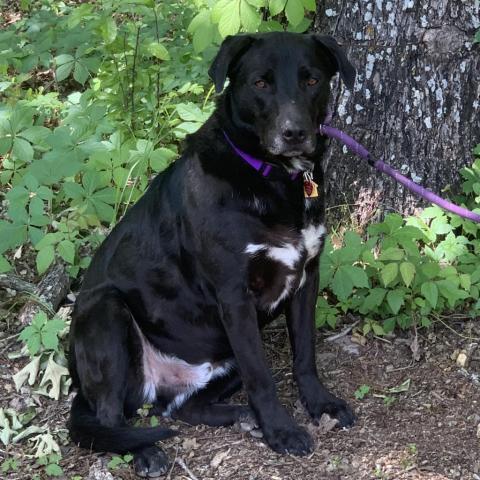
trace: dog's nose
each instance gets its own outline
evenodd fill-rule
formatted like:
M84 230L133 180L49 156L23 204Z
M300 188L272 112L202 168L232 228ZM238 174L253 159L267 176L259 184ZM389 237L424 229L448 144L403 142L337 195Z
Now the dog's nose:
M306 131L300 128L295 128L289 127L291 128L285 128L282 133L283 138L287 143L292 144L297 144L301 143L305 140L306 136Z

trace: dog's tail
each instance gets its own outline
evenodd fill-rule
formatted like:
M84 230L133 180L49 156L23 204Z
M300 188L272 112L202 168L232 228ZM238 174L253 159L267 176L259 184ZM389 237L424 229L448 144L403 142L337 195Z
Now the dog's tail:
M73 401L68 426L69 431L72 441L81 447L95 451L109 452L123 454L141 448L153 445L157 441L177 435L176 431L161 427L141 428L127 426L109 427L101 425L82 394L78 392Z

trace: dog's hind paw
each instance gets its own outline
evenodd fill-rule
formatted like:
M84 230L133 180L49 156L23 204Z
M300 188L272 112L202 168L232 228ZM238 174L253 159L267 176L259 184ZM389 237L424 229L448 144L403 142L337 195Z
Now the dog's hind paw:
M169 460L165 453L157 447L153 446L142 449L134 454L134 470L137 475L144 478L154 478L159 477L167 473L169 466Z

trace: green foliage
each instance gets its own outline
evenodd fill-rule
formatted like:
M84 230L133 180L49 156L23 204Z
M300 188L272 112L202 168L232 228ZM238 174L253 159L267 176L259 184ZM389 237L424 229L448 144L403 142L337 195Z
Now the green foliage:
M114 470L125 467L125 466L133 460L133 456L129 454L125 454L127 455L119 456L113 456L111 460L108 462L107 466L110 470Z
M198 0L199 10L188 26L188 33L192 35L192 43L196 52L202 52L213 44L217 44L228 35L233 35L240 32L271 31L281 31L285 29L297 32L305 32L312 22L308 15L316 10L316 1L310 0Z
M388 214L382 222L368 226L366 240L354 232L346 232L341 248L334 248L331 241L327 240L320 264L320 288L327 292L330 302L320 295L317 305L317 324L334 327L339 314L349 312L364 316L363 333L380 335L391 332L395 327L408 328L412 325L429 326L433 316L460 307L475 315L480 311L480 225L444 211L435 206L427 208L417 217L403 218L396 214ZM480 213L480 159L476 159L471 167L462 169L463 185L463 196L455 200ZM480 152L480 145L473 152L478 156Z
M212 88L208 86L207 68L223 36L237 32L290 28L304 31L310 22L303 16L315 9L315 2L308 0L197 0L121 2L117 1L69 3L53 1L35 3L29 2L21 19L0 32L0 44L5 45L0 54L0 91L6 100L0 107L0 154L3 168L0 174L0 188L6 192L7 218L0 220L0 274L13 268L6 255L22 246L35 255L37 272L42 275L57 259L66 262L70 276L77 276L81 268L87 267L90 259L88 253L103 240L106 227L111 228L130 205L140 197L153 176L167 167L177 156L179 141L197 130L213 111Z
M365 398L365 397L370 391L370 386L363 384L365 385L361 385L354 393L354 395L357 400L361 400Z
M43 467L45 474L50 477L58 477L64 475L63 470L59 464L59 462L61 459L61 455L57 454L50 454L41 457L37 459L37 464Z
M19 463L17 459L11 458L6 458L2 463L1 468L1 472L3 473L14 472L18 471L19 467Z
M30 325L24 328L20 334L19 338L26 343L28 349L31 356L37 355L40 351L51 351L58 352L59 342L58 334L65 328L65 322L58 318L48 319L47 315L43 312L39 312L35 316Z

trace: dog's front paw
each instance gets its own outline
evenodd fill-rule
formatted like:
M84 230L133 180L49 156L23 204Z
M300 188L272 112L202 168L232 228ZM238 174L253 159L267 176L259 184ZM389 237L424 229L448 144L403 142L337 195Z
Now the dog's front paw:
M352 409L350 407L345 401L332 395L332 396L327 399L321 399L311 402L304 402L306 409L315 422L318 422L323 414L326 413L338 420L338 426L342 428L345 427L351 427L354 423L356 419Z
M312 452L313 448L313 441L310 435L302 428L297 426L287 427L265 428L263 430L265 439L269 446L275 451L283 454L288 453L300 456L306 455Z

